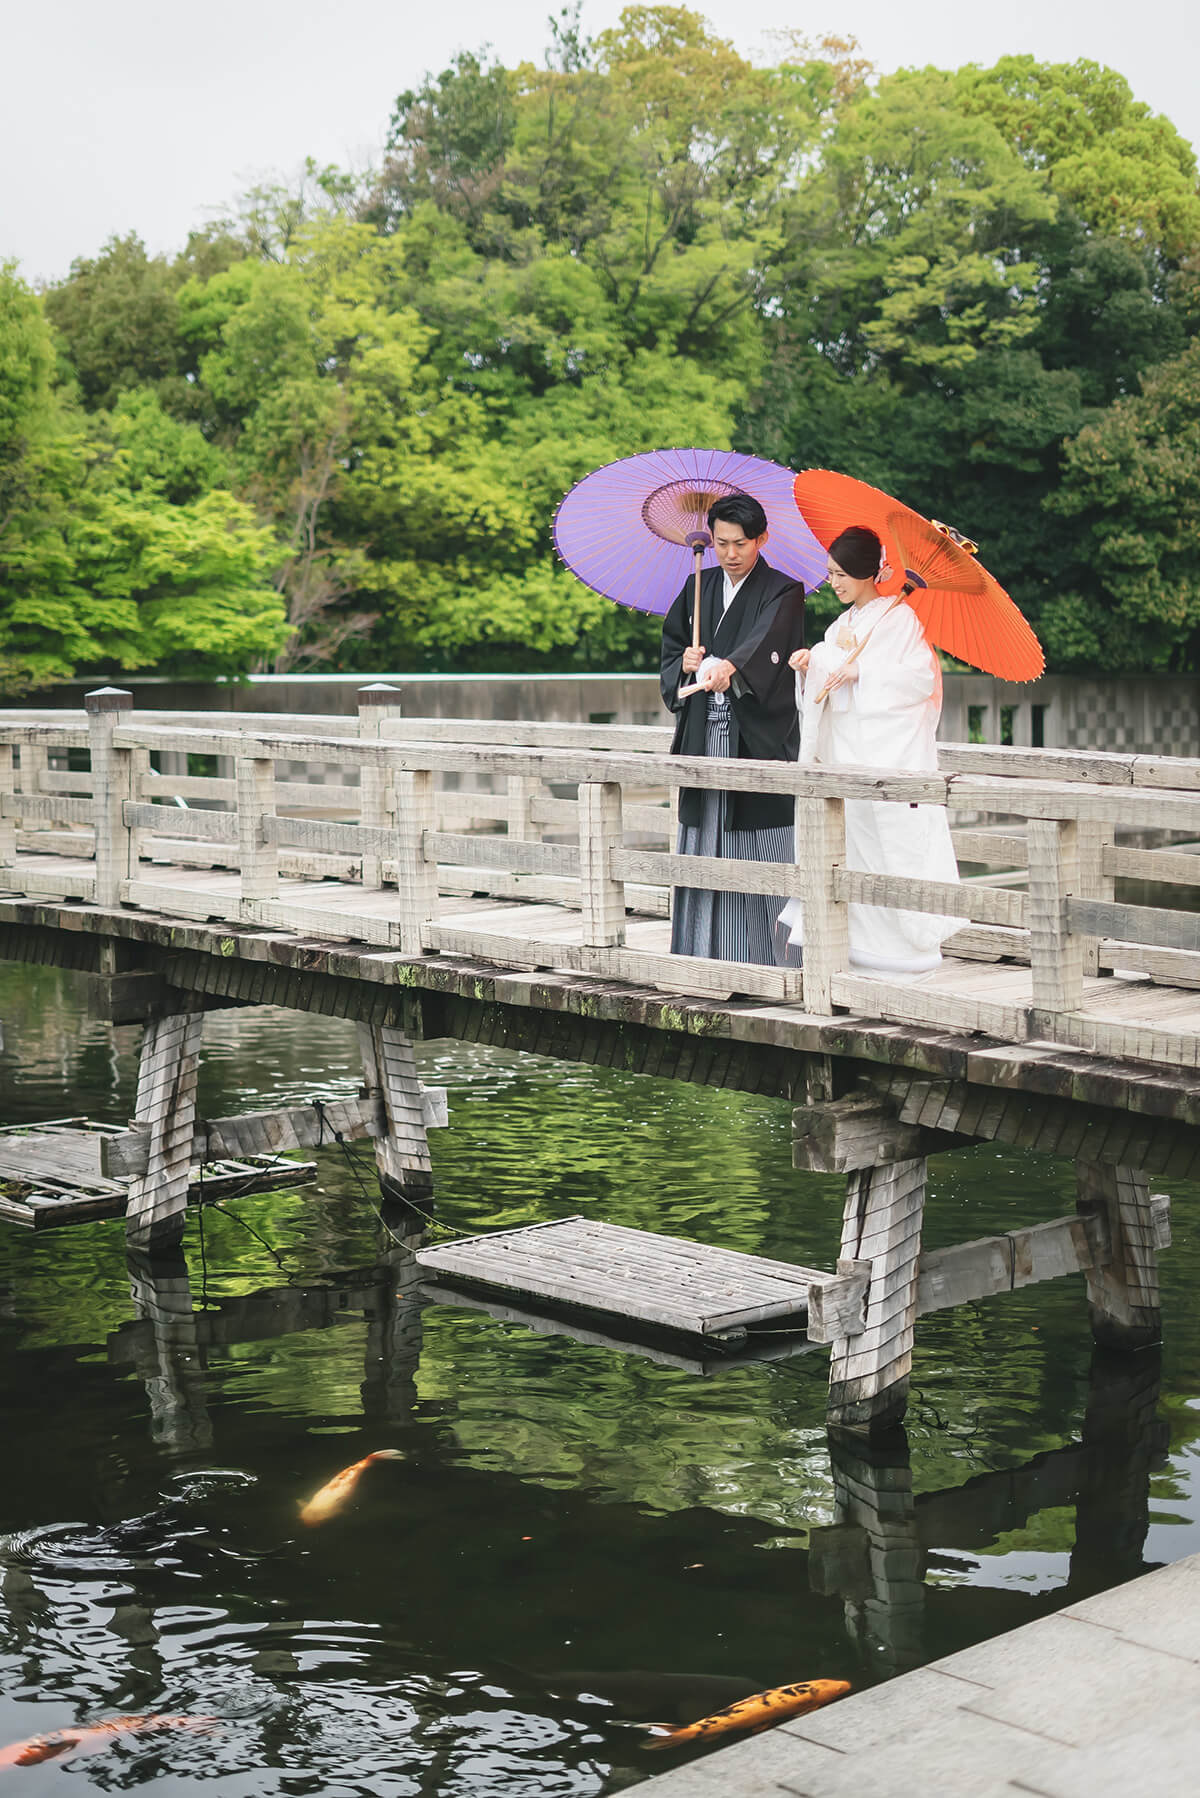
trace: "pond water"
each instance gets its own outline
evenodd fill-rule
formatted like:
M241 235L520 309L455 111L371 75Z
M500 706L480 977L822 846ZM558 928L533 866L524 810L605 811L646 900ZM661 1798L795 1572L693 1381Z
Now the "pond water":
M166 1798L221 1781L221 1793L585 1798L628 1788L695 1751L649 1749L646 1723L687 1721L760 1687L819 1677L869 1684L1200 1547L1200 1341L1195 1190L1173 1190L1175 1245L1164 1257L1165 1348L1131 1358L1093 1360L1081 1280L1066 1280L929 1317L919 1325L906 1448L863 1460L826 1438L824 1352L701 1373L420 1299L375 1205L371 1145L318 1150L319 1183L192 1213L184 1246L197 1336L170 1355L155 1336L154 1308L186 1302L185 1269L128 1270L119 1221L35 1234L0 1224L0 1417L8 1464L0 1492L0 1743L119 1715L157 1713L216 1721L101 1740L94 1752L23 1768L8 1780L25 1793L129 1790L154 1780ZM583 1214L822 1266L837 1255L842 1180L793 1173L786 1104L433 1041L418 1048L423 1079L449 1088L451 1127L432 1138L439 1224L466 1231ZM54 971L0 966L2 1123L78 1114L120 1123L131 1113L139 1032L87 1021L81 981ZM199 1105L210 1116L359 1086L355 1032L341 1022L262 1009L208 1015ZM933 1247L1071 1211L1070 1165L984 1146L932 1162L926 1241ZM369 1466L346 1509L316 1529L301 1526L297 1506L338 1469L385 1447L400 1457ZM882 1566L865 1555L875 1513L915 1553ZM853 1525L837 1502L851 1481L858 1496Z

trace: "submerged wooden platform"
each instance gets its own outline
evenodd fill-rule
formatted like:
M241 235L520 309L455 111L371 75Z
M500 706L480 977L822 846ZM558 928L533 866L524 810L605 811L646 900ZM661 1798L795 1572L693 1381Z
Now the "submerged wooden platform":
M580 1344L612 1350L705 1379L734 1367L783 1360L817 1350L822 1345L810 1341L805 1333L785 1326L778 1330L749 1332L736 1339L693 1338L621 1317L612 1317L541 1299L516 1304L488 1289L424 1278L419 1289L424 1302L480 1312L501 1323L538 1335L565 1337Z
M136 1134L122 1127L97 1124L78 1118L0 1129L0 1220L37 1230L124 1216L128 1207L130 1179L104 1173L107 1152ZM317 1177L316 1163L290 1161L273 1154L240 1159L219 1155L191 1167L189 1187L195 1202L214 1202L309 1183Z
M827 1329L834 1308L860 1303L865 1281L682 1239L575 1216L549 1223L489 1233L417 1251L418 1264L444 1278L631 1320L677 1334L740 1345L755 1325L789 1323L802 1332L812 1311L819 1330Z

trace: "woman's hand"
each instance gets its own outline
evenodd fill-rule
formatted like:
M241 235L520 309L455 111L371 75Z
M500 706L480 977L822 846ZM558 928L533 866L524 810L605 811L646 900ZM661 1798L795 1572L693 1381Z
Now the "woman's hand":
M792 653L788 660L788 666L797 672L804 673L808 668L811 652L806 648L801 648Z
M858 663L847 661L829 676L825 684L825 691L832 691L846 685L852 684L858 680L860 671Z
M682 664L684 672L693 676L699 668L707 653L703 646L698 648L690 646L684 650Z

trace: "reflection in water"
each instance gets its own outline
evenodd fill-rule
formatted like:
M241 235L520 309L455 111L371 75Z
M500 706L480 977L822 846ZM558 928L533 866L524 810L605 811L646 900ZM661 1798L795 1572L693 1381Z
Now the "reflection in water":
M824 1432L825 1355L691 1370L422 1297L412 1253L418 1219L373 1214L340 1151L321 1149L318 1188L250 1199L189 1226L185 1261L127 1263L119 1224L39 1235L0 1233L0 1416L13 1451L0 1494L0 1743L119 1713L217 1714L213 1737L132 1737L70 1766L77 1790L157 1784L171 1798L217 1776L248 1797L289 1792L593 1798L662 1770L644 1747L646 1722L684 1723L766 1687L815 1678L876 1679L1037 1616L1142 1567L1148 1523L1158 1554L1198 1547L1189 1483L1200 1370L1188 1233L1165 1259L1165 1356L1092 1357L1080 1281L1062 1282L928 1318L919 1327L908 1435L882 1451ZM812 1263L833 1263L840 1219L840 1182L792 1173L787 1106L437 1043L420 1046L424 1080L450 1087L452 1128L434 1138L439 1224L466 1231L578 1212ZM8 1121L80 1112L117 1122L131 1106L137 1037L83 1022L75 983L47 971L0 969ZM250 1010L208 1018L200 1104L211 1115L358 1086L354 1031L338 1022ZM1072 1208L1071 1169L990 1148L933 1162L927 1236L932 1247ZM299 1527L298 1505L339 1469L380 1448L403 1456L318 1531Z
M1160 1353L1156 1348L1125 1356L1097 1348L1092 1353L1081 1441L1037 1457L1022 1466L981 1474L956 1488L914 1495L912 1458L904 1431L897 1428L890 1440L874 1445L848 1432L830 1431L836 1523L811 1533L809 1572L815 1590L843 1597L849 1635L879 1669L892 1675L932 1658L926 1631L927 1578L931 1564L969 1566L946 1555L950 1549L986 1552L999 1538L1024 1528L1034 1516L1068 1507L1074 1509L1074 1538L1061 1595L1076 1601L1150 1569L1143 1559L1149 1520L1150 1473L1166 1449L1167 1425L1156 1415L1161 1383Z
M186 1260L181 1253L156 1262L142 1255L128 1255L131 1300L136 1317L144 1327L134 1334L136 1369L147 1390L152 1431L155 1441L167 1447L194 1450L211 1447L212 1433L200 1360L197 1330Z

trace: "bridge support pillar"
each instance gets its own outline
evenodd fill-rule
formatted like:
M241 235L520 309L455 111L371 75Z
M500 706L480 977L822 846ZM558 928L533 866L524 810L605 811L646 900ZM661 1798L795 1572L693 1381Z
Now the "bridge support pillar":
M395 1200L427 1200L432 1196L433 1180L420 1081L417 1073L412 1040L399 1028L359 1023L358 1034L367 1087L382 1094L388 1132L376 1139L376 1160L383 1197Z
M1106 1220L1110 1244L1110 1260L1087 1273L1087 1292L1092 1329L1096 1342L1106 1347L1136 1349L1162 1340L1157 1258L1160 1230L1146 1175L1140 1170L1112 1163L1095 1163L1082 1160L1076 1162L1077 1208L1081 1214L1100 1213Z
M178 1246L184 1229L196 1112L196 1095L203 1011L188 1011L153 1019L146 1024L141 1050L134 1123L148 1133L147 1169L130 1181L126 1219L127 1247L147 1252Z
M917 1304L918 1274L927 1162L922 1156L855 1170L848 1177L839 1262L867 1262L871 1268L863 1332L834 1342L830 1361L829 1424L876 1435L900 1422L906 1410Z

